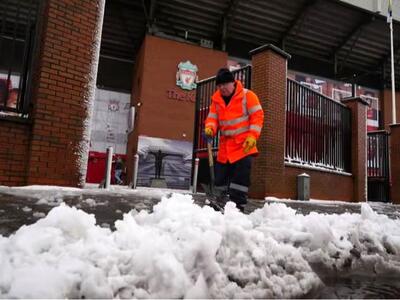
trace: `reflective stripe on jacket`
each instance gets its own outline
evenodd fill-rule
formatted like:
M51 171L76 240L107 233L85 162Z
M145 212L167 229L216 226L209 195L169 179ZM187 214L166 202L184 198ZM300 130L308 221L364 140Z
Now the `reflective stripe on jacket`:
M209 127L213 128L214 132L220 131L220 139L217 160L222 163L226 163L228 161L232 163L246 156L258 153L256 146L247 153L243 152L243 144L247 136L251 135L257 139L259 138L264 120L264 114L258 98L256 94L250 90L244 89L242 83L236 79L236 90L227 106L218 90L213 95L209 113L205 122L205 127Z

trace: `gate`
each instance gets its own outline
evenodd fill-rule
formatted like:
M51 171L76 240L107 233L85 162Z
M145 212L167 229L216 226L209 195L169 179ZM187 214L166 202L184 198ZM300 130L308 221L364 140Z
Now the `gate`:
M194 164L194 159L199 158L200 159L198 175L198 183L208 183L209 181L208 159L207 148L207 143L203 135L205 122L209 111L209 107L211 103L211 98L216 89L216 76L197 82L196 94L195 117L193 152L193 166ZM245 66L232 72L236 80L240 80L245 88L251 89L251 65ZM218 149L218 145L219 135L213 139L213 152L215 157Z
M389 153L388 140L389 134L385 131L376 131L372 132L368 132L367 145L367 163L368 185L368 201L390 202L389 189Z

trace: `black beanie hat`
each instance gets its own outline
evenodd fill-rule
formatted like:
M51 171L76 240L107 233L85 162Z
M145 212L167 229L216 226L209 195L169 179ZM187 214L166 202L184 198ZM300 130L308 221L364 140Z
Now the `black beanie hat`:
M233 75L232 72L228 71L230 70L226 68L221 68L218 72L216 76L216 85L230 82L234 82L235 80Z

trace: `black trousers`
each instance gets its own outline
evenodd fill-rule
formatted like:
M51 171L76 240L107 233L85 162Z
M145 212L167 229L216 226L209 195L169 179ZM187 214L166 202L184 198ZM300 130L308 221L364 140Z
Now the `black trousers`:
M248 191L250 184L250 175L253 156L247 156L232 164L228 162L224 164L224 163L217 162L215 166L215 188L225 193L229 194L229 199L234 202L238 205L243 205L247 203Z

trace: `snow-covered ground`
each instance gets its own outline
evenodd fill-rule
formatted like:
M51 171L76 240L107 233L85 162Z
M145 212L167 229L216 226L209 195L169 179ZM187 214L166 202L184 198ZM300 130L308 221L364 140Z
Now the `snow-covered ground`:
M112 185L108 190L98 188L98 184L86 184L84 189L68 187L56 186L35 185L29 186L20 186L16 187L0 186L0 193L18 197L33 198L38 200L37 204L58 205L63 202L63 198L70 196L91 195L95 196L98 195L136 195L140 197L161 197L172 193L173 192L189 193L189 191L175 190L171 189L151 188L141 187L137 189L132 189L125 186Z
M0 298L97 298L101 297L142 298L295 298L314 294L322 284L319 276L341 272L400 277L400 220L375 213L368 204L361 204L361 214L325 214L312 212L304 216L282 203L270 203L248 215L240 213L232 203L228 203L224 215L206 206L202 207L194 203L192 196L175 193L170 196L164 191L159 192L165 194L161 202L154 206L152 213L132 210L115 223L115 231L96 225L96 218L79 209L62 204L52 209L47 216L28 226L23 226L9 237L0 236ZM66 193L79 193L83 191L49 187L47 193L59 193L59 200ZM46 198L49 203L53 202L43 188L36 188L36 196ZM32 187L24 189L26 193L32 196Z

